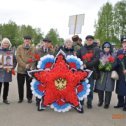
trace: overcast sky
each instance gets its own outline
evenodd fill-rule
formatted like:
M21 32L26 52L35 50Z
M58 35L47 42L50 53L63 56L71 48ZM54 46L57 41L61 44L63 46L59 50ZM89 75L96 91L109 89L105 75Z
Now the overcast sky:
M0 5L0 23L6 23L10 20L11 20L17 23L15 24L22 25L20 24L30 25L36 28L36 27L41 28L41 30L45 35L50 29L51 28L55 28L58 30L60 37L63 37L64 39L70 37L69 34L69 30L68 26L69 16L72 15L81 14L85 14L84 26L83 26L82 30L82 34L79 35L83 38L88 34L94 34L94 23L97 18L97 14L101 6L108 1L112 3L113 5L119 0L1 0Z

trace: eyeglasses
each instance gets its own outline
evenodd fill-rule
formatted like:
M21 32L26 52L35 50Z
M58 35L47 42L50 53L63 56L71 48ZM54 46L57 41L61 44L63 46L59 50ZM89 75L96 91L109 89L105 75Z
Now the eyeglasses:
M109 47L105 46L107 47L103 47L106 48L111 48Z

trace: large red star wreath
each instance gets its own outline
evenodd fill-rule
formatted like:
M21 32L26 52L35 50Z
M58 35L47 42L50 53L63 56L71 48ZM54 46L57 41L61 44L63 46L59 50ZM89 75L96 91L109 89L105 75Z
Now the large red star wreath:
M51 104L52 103L58 101L61 105L62 103L63 102L59 99L62 99L67 102L75 106L79 106L79 100L78 100L75 88L78 84L88 76L88 73L86 71L78 70L75 71L71 70L69 66L66 62L63 56L61 55L59 55L56 60L51 69L46 69L41 71L37 71L32 74L34 78L42 83L43 84L39 85L39 90L41 91L45 91L44 94L43 100L43 104L46 106Z

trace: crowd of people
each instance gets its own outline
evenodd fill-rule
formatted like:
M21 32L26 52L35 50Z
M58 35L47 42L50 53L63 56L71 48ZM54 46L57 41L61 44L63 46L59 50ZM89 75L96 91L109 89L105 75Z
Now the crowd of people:
M113 107L116 108L123 108L123 111L126 111L126 36L122 36L120 41L121 41L122 48L117 51L116 54L113 50L113 47L110 42L104 42L101 46L99 42L95 42L95 38L91 35L87 35L85 39L86 43L82 46L82 40L78 35L74 35L72 38L68 39L65 40L63 45L59 47L54 47L51 40L48 38L44 38L39 47L37 48L32 46L32 37L28 35L24 36L24 40L22 44L16 50L16 54L12 49L11 51L11 46L12 46L10 41L8 38L4 38L1 43L0 54L1 55L13 55L13 66L12 68L8 67L0 67L0 95L2 92L2 85L3 87L3 103L7 104L11 104L8 100L9 84L12 80L12 75L16 66L17 66L17 77L18 91L19 99L18 103L22 103L24 99L24 85L26 80L26 95L28 103L32 103L32 93L30 84L32 80L32 78L28 75L27 71L31 70L36 69L37 65L37 61L36 58L34 58L36 54L40 56L41 57L47 54L49 54L56 55L60 49L62 49L66 55L72 55L76 56L82 60L84 69L88 69L92 71L94 71L93 72L89 79L90 89L91 89L90 93L87 98L87 107L88 109L92 109L93 105L92 104L94 91L96 91L97 92L99 101L98 102L98 106L101 107L104 103L104 109L108 109L111 102L112 93L116 88L117 98L117 105ZM91 54L91 56L88 61L84 59L84 55L86 55L87 54ZM118 77L118 79L112 77L112 75L113 71L117 73ZM36 97L36 105L38 105L39 101L38 97L37 99ZM81 101L82 106L83 105L85 101ZM115 85L116 83L116 87L115 89Z

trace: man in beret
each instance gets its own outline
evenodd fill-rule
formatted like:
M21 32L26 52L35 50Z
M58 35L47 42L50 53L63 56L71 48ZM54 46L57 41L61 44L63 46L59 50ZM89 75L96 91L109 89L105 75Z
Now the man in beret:
M28 60L32 59L35 53L35 49L31 44L32 37L30 35L26 35L25 37L24 35L24 40L23 44L18 47L17 49L16 56L18 65L17 70L17 75L18 89L19 99L18 103L22 103L24 99L24 84L26 79L26 91L28 103L31 103L32 101L32 93L30 84L32 80L28 75L27 71L32 69L34 68L36 63L35 61L31 62Z
M99 62L100 50L94 43L94 37L91 35L87 35L85 39L86 39L86 44L80 48L81 49L77 52L77 56L82 60L84 65L84 69L88 69L93 71L93 74L91 75L89 79L89 83L91 87L90 88L91 90L89 96L88 94L87 103L87 108L91 109L92 107L93 93L94 83L94 79L96 79L94 75L94 71L95 72ZM89 53L93 56L90 57L90 61L86 61L88 60L83 57L88 53Z
M126 111L126 35L124 36L122 36L121 39L122 49L120 49L117 53L117 72L119 76L119 80L117 80L116 86L116 90L118 101L117 105L113 107L116 108L123 108L123 111Z

